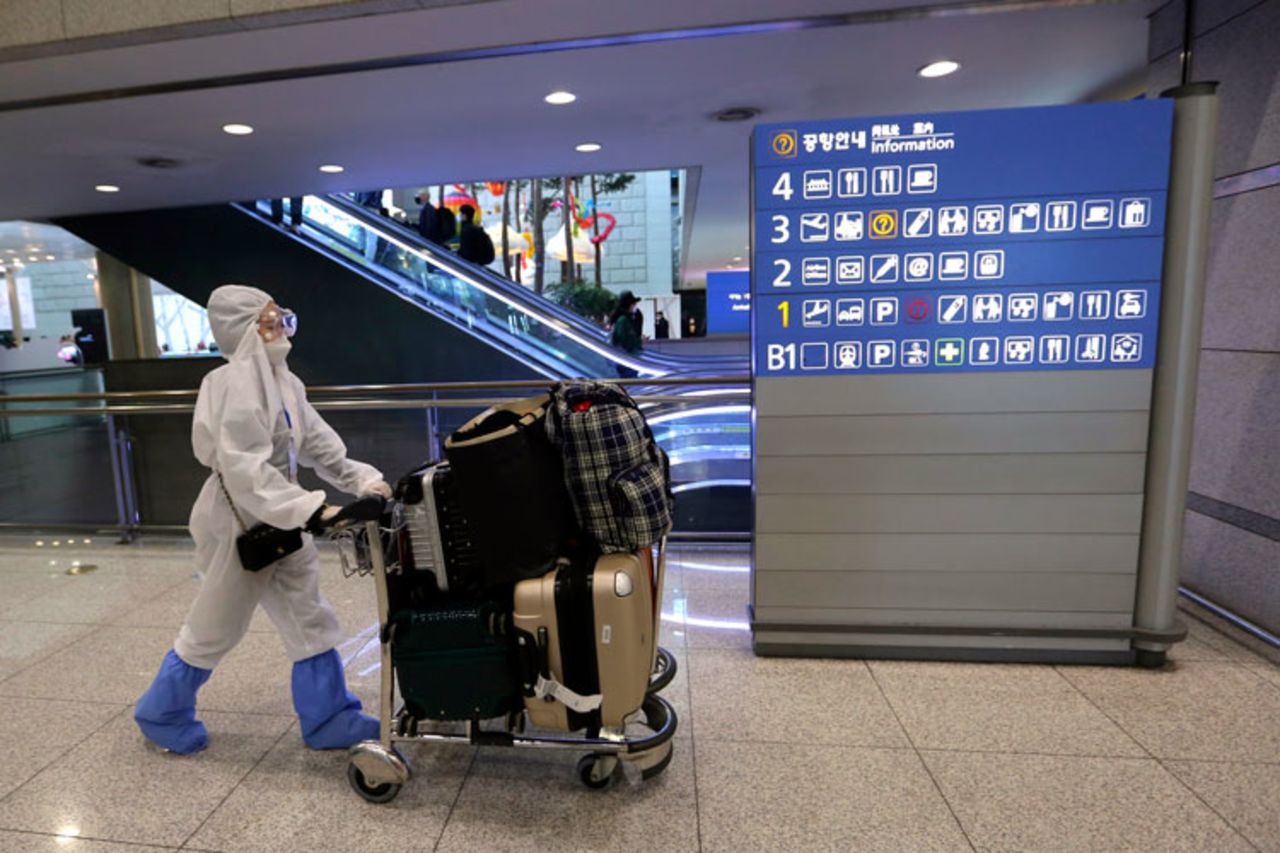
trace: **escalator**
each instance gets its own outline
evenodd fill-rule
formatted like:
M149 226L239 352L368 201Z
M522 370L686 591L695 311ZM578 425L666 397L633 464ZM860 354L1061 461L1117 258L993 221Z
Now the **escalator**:
M418 234L340 196L306 196L302 227L294 231L272 222L267 203L247 203L68 218L56 224L202 305L215 287L228 282L252 283L272 293L279 302L300 312L303 324L290 363L309 384L347 384L614 377L621 365L644 377L743 375L748 369L744 359L732 357L684 357L646 352L634 358L610 346L604 330L522 286L425 241ZM658 438L670 455L683 530L741 531L749 528L750 408L746 388L738 388L744 402L647 407ZM664 390L664 394L697 397L722 391L708 386Z
M634 371L642 377L745 374L748 368L745 359L721 356L693 357L647 352L633 356L609 346L606 330L546 298L488 268L465 261L449 250L425 240L415 231L359 205L342 195L306 196L303 203L303 226L296 234L348 262L362 266L370 277L428 311L465 326L481 338L520 353L532 369L554 379L617 376L619 365ZM269 204L262 202L237 208L269 221Z

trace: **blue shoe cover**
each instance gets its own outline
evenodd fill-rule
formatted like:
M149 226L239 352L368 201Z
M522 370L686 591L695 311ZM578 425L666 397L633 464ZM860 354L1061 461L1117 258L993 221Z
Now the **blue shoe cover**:
M299 717L304 742L313 749L336 749L347 748L365 740L377 740L380 736L380 721L359 712L363 709L360 700L346 689L342 662L336 650L331 650L294 664L292 676L292 691L294 707Z
M171 649L166 655L154 681L136 704L134 718L145 736L160 747L179 754L190 754L204 749L208 745L206 727L195 718L196 692L211 676L211 670L194 667L185 662Z

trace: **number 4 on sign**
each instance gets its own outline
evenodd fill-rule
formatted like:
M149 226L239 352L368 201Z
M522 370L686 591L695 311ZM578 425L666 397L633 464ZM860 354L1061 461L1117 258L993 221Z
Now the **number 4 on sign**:
M791 175L789 171L785 171L780 174L771 191L774 196L780 197L787 201L791 200L794 193L791 181Z

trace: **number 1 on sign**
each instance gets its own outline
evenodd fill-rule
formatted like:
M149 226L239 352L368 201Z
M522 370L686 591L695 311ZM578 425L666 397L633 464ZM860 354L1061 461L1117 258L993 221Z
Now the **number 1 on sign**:
M789 301L784 300L777 305L779 311L780 311L782 318L782 328L789 328Z

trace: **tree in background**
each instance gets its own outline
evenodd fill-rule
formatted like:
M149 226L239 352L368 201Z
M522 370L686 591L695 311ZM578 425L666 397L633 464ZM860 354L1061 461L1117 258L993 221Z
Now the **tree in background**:
M524 229L523 222L523 208L521 202L521 191L523 182L516 179L514 194L514 219L517 231L523 233ZM522 276L523 255L522 253L520 262L515 265L516 281L522 284L523 274Z
M547 294L553 300L581 316L602 324L617 304L618 296L609 290L586 283L580 280L566 280L550 285Z
M599 196L620 192L628 188L636 178L635 173L606 173L598 176L594 174L590 176L591 202L591 209L592 215L599 210ZM594 247L595 258L594 277L596 287L602 287L602 250L600 242L595 242ZM597 219L593 219L592 227L593 235L593 241L599 237L599 225Z
M573 182L571 176L565 176L562 180L562 219L565 238L565 248L566 252L565 265L566 273L562 278L568 280L573 280L577 279L575 264L573 236L575 212L572 194Z
M510 253L510 244L509 240L511 181L503 183L502 212L501 250L502 255L504 275L507 279L512 279L512 267Z
M544 206L542 192L544 181L534 179L531 183L531 227L533 239L534 257L534 288L536 293L543 294L545 286L545 241L543 225L547 210Z
M532 238L534 268L533 288L539 294L546 292L545 268L546 264L546 220L558 204L561 209L567 244L563 280L570 282L583 278L571 237L576 224L576 207L580 200L584 182L582 175L554 178L529 180L529 202L524 204L523 189L525 182L521 180L508 181L503 194L504 226L513 221L518 233L528 229ZM596 216L601 196L623 191L634 182L636 175L631 173L609 173L590 176L589 186L591 198L582 210L591 220L591 230L595 256L594 284L598 289L603 286L601 244L597 241L601 233ZM514 270L516 282L524 279L518 262ZM513 271L509 260L504 260L504 269L510 279Z

